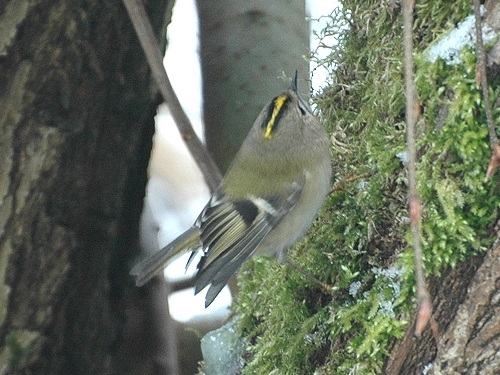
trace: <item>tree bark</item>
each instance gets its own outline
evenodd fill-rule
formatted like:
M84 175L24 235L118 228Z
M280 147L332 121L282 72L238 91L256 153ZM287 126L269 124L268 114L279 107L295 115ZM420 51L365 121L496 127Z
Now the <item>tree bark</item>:
M497 239L493 245L491 250L459 265L456 269L449 269L440 277L435 277L429 281L433 298L434 310L434 318L439 328L439 335L436 339L428 327L421 339L413 338L414 325L410 326L404 338L396 344L387 366L387 375L405 375L422 374L425 368L428 375L483 374L497 374L500 367L500 341L497 336L500 331L499 283L500 277L500 238L497 234ZM497 233L500 227L496 226Z
M144 191L157 97L152 85L148 67L122 3L107 1L34 1L16 0L0 4L0 158L2 165L0 172L0 319L1 334L0 373L39 374L109 374L113 372L113 359L122 344L121 334L124 322L124 297L133 282L128 276L129 260L137 247L137 229ZM164 27L166 2L162 0L151 0L146 4L155 11L152 20L157 33Z

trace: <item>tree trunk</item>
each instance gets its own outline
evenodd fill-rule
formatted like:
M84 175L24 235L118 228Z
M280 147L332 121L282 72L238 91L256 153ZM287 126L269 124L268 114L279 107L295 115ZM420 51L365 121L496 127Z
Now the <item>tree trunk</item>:
M137 229L144 191L157 97L152 87L149 70L124 7L120 1L32 1L18 0L0 3L0 160L0 273L1 323L0 373L39 374L109 374L113 372L114 357L122 345L121 334L124 322L124 296L133 281L128 277L129 260L137 247ZM155 10L152 22L159 35L165 21L166 0L149 0L147 6Z
M500 367L500 342L497 338L500 331L500 315L498 282L500 278L500 244L498 236L492 248L487 254L481 254L461 264L454 270L449 269L439 278L435 277L429 281L433 298L435 321L439 329L439 334L436 338L428 328L422 338L418 339L413 338L414 324L409 327L404 338L397 343L387 364L387 375L411 375L422 374L425 368L428 375L482 374L480 375L497 374Z

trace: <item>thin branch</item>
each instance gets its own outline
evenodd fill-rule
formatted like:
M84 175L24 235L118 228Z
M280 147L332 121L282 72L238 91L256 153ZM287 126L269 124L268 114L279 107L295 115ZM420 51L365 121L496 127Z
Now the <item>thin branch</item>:
M300 267L295 263L289 259L285 259L285 263L296 270L310 281L320 286L323 291L329 294L332 294L337 288L334 286L328 284L321 281L305 270Z
M480 10L480 4L479 0L473 0L475 17L476 46L477 61L480 78L480 82L482 89L488 127L489 131L490 143L493 145L498 145L499 141L496 135L492 114L492 107L489 99L488 84L486 68L486 61L483 41L482 36L482 24Z
M486 66L486 61L484 47L482 36L482 23L480 11L480 0L473 0L475 19L476 45L477 66L476 67L476 78L477 84L480 84L482 88L483 98L485 109L487 124L489 132L490 144L492 151L492 155L487 170L486 177L489 178L493 175L500 162L500 150L498 137L497 137L493 120L491 103L489 98L488 85Z
M216 165L199 139L193 129L188 117L183 110L177 97L173 89L167 74L163 65L163 57L141 0L123 0L128 13L130 17L150 66L153 76L176 124L185 143L200 169L210 190L214 191L220 183L222 177Z
M419 115L420 107L417 98L413 70L413 36L412 32L414 0L403 0L403 19L404 23L403 38L405 79L406 99L406 115L407 143L409 158L408 166L409 188L409 205L414 251L415 267L417 287L418 309L415 331L415 335L419 337L430 319L432 312L432 308L426 284L423 267L423 259L420 232L421 204L417 190L416 175L416 164L415 127L416 121Z
M348 176L343 180L339 181L336 183L334 185L331 189L329 193L330 194L345 189L346 185L349 183L354 182L358 180L362 180L368 178L373 175L371 174L373 173L363 173L365 174L357 175L352 175Z

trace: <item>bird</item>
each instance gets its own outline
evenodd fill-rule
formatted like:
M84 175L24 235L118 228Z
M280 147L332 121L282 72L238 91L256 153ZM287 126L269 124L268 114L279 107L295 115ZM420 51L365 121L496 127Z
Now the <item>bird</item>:
M192 226L169 244L135 265L130 273L136 277L136 286L142 286L174 259L187 252L191 252L186 268L190 265L197 253L202 252L194 279L195 295L210 285L205 297L205 307L209 306L234 274L247 259L257 254L274 255L281 260L285 260L287 251L310 228L330 189L331 170L330 139L324 128L297 92L297 71L287 90L272 99L259 114L222 180Z

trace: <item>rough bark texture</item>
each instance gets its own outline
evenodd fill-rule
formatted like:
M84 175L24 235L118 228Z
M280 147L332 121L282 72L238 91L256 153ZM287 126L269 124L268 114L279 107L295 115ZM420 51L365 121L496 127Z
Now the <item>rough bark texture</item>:
M420 340L413 337L414 326L409 328L404 339L397 343L387 367L387 373L391 375L405 375L422 374L425 368L428 374L441 375L472 374L497 374L500 367L500 342L498 338L500 330L500 296L499 292L500 278L500 240L497 240L488 253L479 255L453 270L449 270L440 277L429 281L433 297L434 317L439 328L439 335L437 342L429 328Z
M157 102L146 63L121 1L40 1L14 0L0 3L0 246L0 373L39 374L105 374L113 372L113 358L121 343L121 334L124 318L124 292L132 285L128 275L128 261L136 247L138 222L146 180L146 169L153 129L153 117ZM154 11L153 22L158 33L164 24L166 0L151 0L146 3Z

